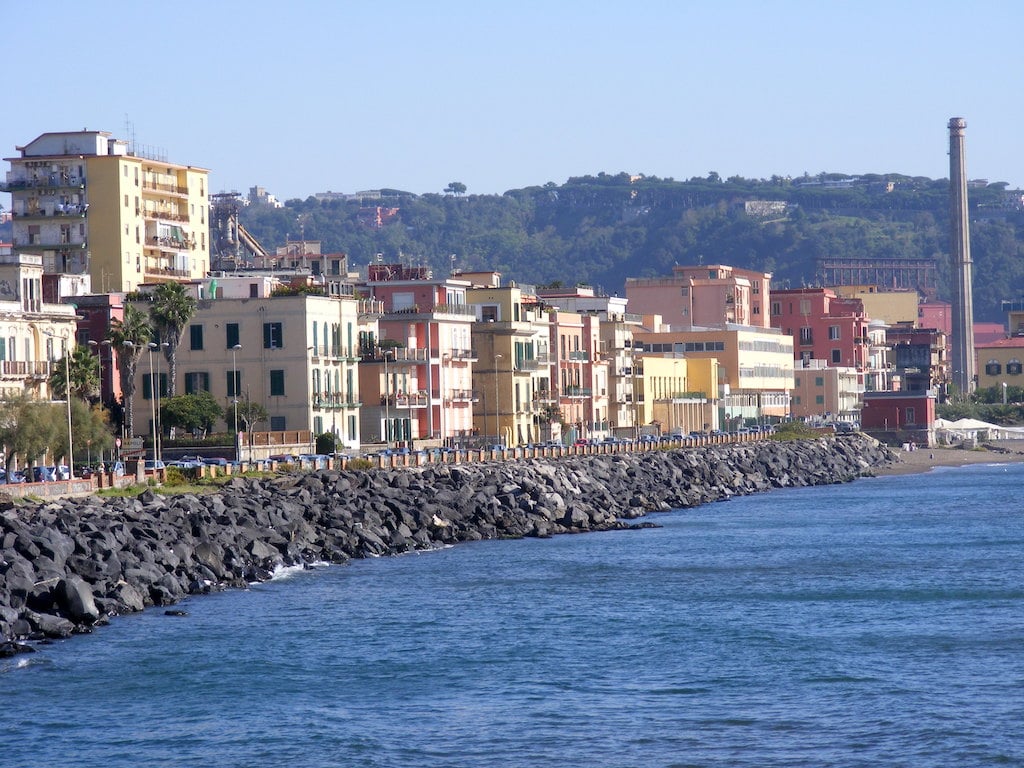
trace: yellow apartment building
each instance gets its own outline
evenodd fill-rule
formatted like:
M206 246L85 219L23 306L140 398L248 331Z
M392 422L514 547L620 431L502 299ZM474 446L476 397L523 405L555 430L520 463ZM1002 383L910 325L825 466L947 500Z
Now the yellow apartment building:
M173 280L183 281L204 278L210 267L208 235L208 170L169 162L157 154L141 154L126 142L101 131L44 133L25 146L17 147L20 156L6 159L11 165L1 189L12 194L13 252L40 256L45 273L88 274L96 292L131 292L141 284Z
M728 326L687 331L665 331L649 330L639 331L634 335L645 356L663 354L681 356L689 360L712 359L717 360L719 421L723 429L733 429L763 418L778 419L789 415L794 371L793 338L774 328Z
M478 351L479 361L473 372L473 385L479 395L474 415L477 434L490 442L499 442L507 446L523 445L551 439L553 397L551 387L550 316L539 303L534 293L517 285L502 286L498 275L493 272L461 276L473 285L467 291L466 302L477 309L477 320L472 329L473 347Z

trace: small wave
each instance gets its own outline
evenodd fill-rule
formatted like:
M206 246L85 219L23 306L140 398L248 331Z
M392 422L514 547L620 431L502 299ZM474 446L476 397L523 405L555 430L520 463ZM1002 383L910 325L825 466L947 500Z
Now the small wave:
M325 561L318 561L310 563L302 563L289 566L281 565L276 566L272 571L270 581L277 581L289 579L305 571L317 568L328 567L329 563Z

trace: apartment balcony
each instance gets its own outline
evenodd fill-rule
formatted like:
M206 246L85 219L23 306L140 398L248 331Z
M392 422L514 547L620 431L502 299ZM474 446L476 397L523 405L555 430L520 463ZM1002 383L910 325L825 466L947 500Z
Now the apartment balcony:
M354 399L352 394L332 393L315 393L311 399L311 403L314 409L323 410L341 410L361 407L362 403Z
M444 304L436 304L434 305L416 305L386 312L385 315L402 317L419 315L433 317L441 314L457 316L468 319L476 317L476 310L474 306L468 305Z
M539 405L548 405L557 403L557 398L554 393L548 390L538 390L534 392L533 402Z
M524 373L535 372L546 366L542 364L536 359L522 359L515 362L515 371Z
M84 189L86 185L85 177L58 172L30 178L16 178L0 183L0 192L14 192L35 189L65 189L69 188Z
M469 403L479 402L479 393L474 390L454 390L450 391L446 400L452 403L458 402Z
M56 239L52 240L41 235L31 235L27 240L22 238L15 238L13 244L14 250L19 251L68 251L85 249L87 245L86 242L69 242L62 239L58 234Z
M358 313L361 319L367 319L373 317L381 317L384 313L384 306L383 301L366 299L362 299L358 301Z
M194 249L196 244L194 240L190 240L167 237L158 237L154 236L146 238L146 245L150 248L155 248L161 251L168 252L177 253Z
M192 276L190 270L170 266L166 264L146 257L144 265L144 276L165 280L171 278L188 278Z
M381 406L386 405L393 408L404 409L422 409L428 407L430 403L428 395L424 392L409 394L391 394L390 396L381 398Z
M590 358L589 352L582 350L568 352L568 360L571 362L589 362Z
M156 192L184 196L188 197L188 188L172 184L149 181L143 181L142 188L145 192Z
M586 399L592 397L594 391L590 388L578 387L567 387L562 390L561 395L563 398L576 399Z
M30 211L20 212L16 210L12 212L12 217L21 221L26 221L42 219L49 219L53 218L64 219L74 218L75 219L84 218L88 209L88 204L75 204L71 205L61 204L57 204L50 207L39 207Z
M190 219L188 215L175 212L171 209L158 209L147 208L140 210L136 210L137 215L142 215L145 219L152 220L156 220L182 222L189 222Z
M450 355L452 360L456 360L470 362L478 361L479 358L477 350L471 349L452 349Z
M29 379L44 381L50 377L52 370L52 363L48 361L21 361L5 360L0 362L0 377L6 380L18 380L22 381Z

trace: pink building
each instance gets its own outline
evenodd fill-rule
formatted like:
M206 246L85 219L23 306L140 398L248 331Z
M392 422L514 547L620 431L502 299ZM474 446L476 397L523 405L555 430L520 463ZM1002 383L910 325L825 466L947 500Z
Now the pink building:
M827 365L862 370L868 365L869 355L868 319L861 300L839 297L831 288L809 288L772 291L770 306L771 325L794 338L794 359L803 361L806 366L812 360L825 360Z
M434 279L426 268L400 265L372 264L364 287L383 304L383 314L379 321L380 338L363 357L361 367L375 368L375 374L360 380L365 404L377 403L373 393L375 380L380 408L365 408L364 423L368 437L379 431L382 442L428 440L440 444L473 433L472 363L477 359L471 344L471 329L476 317L474 308L465 302L469 281L450 278ZM367 416L381 425L376 431L365 420Z
M675 266L671 277L655 278L628 278L625 285L630 311L642 314L659 314L672 330L689 330L696 327L720 327L725 323L770 328L767 306L769 300L771 274L741 269L723 265L702 266Z

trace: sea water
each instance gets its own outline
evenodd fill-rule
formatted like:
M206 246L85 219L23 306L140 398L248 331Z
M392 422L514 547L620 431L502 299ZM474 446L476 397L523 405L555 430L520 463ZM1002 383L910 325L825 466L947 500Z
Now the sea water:
M867 479L844 485L773 492L649 517L662 528L527 540L480 542L437 551L288 573L270 583L185 601L183 618L154 609L0 664L0 766L544 766L944 766L1024 765L1024 464Z

